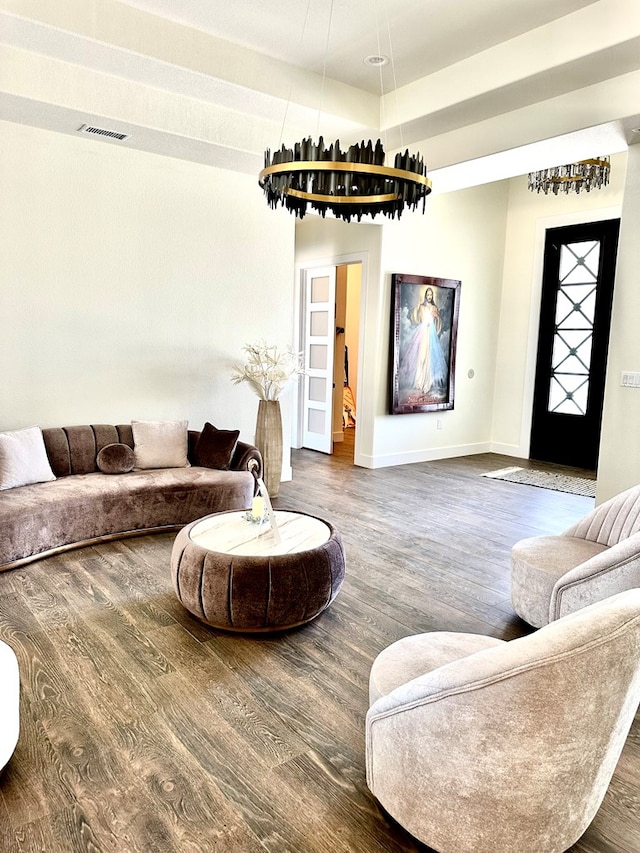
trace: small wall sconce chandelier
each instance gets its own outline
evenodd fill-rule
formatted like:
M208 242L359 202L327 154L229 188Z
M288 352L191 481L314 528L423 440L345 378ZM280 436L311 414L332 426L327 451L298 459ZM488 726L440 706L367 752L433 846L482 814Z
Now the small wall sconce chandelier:
M426 196L431 192L431 182L426 175L426 167L420 155L396 154L393 168L384 165L385 153L379 138L374 147L371 140L353 145L345 153L341 150L339 140L325 149L321 135L316 145L309 137L288 150L284 145L271 156L269 149L265 153L265 167L259 174L259 184L263 189L269 205L274 209L280 203L300 218L304 217L309 205L324 217L327 210L348 223L355 216L359 222L365 213L374 218L379 212L390 218L400 217L405 205L414 210L421 200L424 213Z
M603 156L534 172L528 173L528 189L532 191L557 194L561 191L567 194L572 191L579 193L583 190L589 193L591 189L599 189L608 184L610 171L610 156Z

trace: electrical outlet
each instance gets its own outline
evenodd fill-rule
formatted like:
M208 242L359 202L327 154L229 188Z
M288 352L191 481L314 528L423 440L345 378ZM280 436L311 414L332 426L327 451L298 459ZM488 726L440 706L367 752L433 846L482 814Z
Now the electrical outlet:
M437 430L442 430L443 428L443 423L442 419L437 419L436 424Z

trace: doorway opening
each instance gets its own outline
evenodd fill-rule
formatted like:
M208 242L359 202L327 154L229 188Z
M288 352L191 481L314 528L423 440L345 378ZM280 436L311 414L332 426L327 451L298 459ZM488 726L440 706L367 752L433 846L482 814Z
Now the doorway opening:
M594 471L597 467L606 372L617 246L620 219L613 219L549 229L546 233L542 282L542 291L529 458L537 460Z
M304 269L302 280L302 314L301 333L306 371L302 404L302 447L329 454L339 447L340 455L354 459L357 427L360 366L360 322L363 262L357 261L330 266Z

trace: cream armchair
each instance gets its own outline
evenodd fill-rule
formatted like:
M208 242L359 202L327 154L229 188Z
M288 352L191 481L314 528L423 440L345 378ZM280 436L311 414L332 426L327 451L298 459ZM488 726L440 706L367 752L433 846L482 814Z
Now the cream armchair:
M440 853L559 853L568 849L585 831L602 802L640 701L640 588L617 595L558 620L525 637L509 642L474 635L440 632L405 638L385 649L373 663L370 679L371 705L366 718L366 758L367 784L383 808L415 837Z
M587 605L624 590L640 586L640 486L636 486L601 504L576 524L558 536L540 536L524 539L514 545L511 552L511 599L516 613L530 625L538 627Z

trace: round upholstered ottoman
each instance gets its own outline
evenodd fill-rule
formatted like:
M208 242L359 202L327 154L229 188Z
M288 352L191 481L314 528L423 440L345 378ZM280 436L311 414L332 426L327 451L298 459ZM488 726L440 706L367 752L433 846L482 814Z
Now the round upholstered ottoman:
M335 528L326 521L301 513L277 511L275 515L280 541L276 540L268 524L261 527L250 522L243 512L217 513L191 523L180 531L174 543L171 560L172 576L177 597L186 609L208 624L225 630L243 632L270 632L296 627L314 619L334 600L342 585L345 569L345 558L341 539Z
M0 771L6 765L14 751L18 740L19 732L19 672L17 659L11 647L0 640Z

